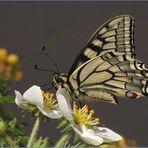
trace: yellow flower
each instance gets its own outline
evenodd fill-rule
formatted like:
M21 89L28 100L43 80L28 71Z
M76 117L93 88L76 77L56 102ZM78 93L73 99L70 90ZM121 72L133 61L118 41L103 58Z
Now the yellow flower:
M0 72L2 72L5 67L4 62L0 61Z
M7 49L3 48L0 48L0 61L5 61L6 58L8 53L7 54Z
M12 67L10 66L5 66L2 72L3 77L5 78L9 78L11 75Z
M117 142L111 143L107 143L100 146L100 148L113 148L117 147L121 148L132 147L137 147L136 140L131 139L127 139L123 138L123 139Z
M135 140L131 139L126 139L124 138L120 141L115 143L115 146L124 148L127 147L136 147L137 145Z
M78 124L83 124L87 126L97 125L100 124L99 120L101 119L97 118L94 118L93 115L94 114L94 110L90 110L90 113L88 110L88 106L86 105L82 108L78 108L78 105L77 107L76 102L74 102L73 105L73 114L72 112L74 119L75 123Z
M12 66L18 63L19 62L19 58L18 55L14 54L10 54L9 56L8 54L7 60L8 64L12 65Z
M21 66L20 61L20 59L18 55L14 54L8 54L7 49L3 48L0 48L0 74L3 78L7 79L5 78L11 78L16 81L20 80L21 79L23 75L21 71L19 70Z
M22 79L23 75L24 74L20 71L17 71L14 76L13 79L16 81L18 81Z

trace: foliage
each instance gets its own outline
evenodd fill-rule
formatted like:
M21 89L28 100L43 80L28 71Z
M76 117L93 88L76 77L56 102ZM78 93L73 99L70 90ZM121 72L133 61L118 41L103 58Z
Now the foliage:
M32 146L34 148L43 148L48 147L49 144L48 139L49 138L44 138L44 139L41 137L40 137L37 139L36 140Z
M18 71L20 74L20 60L18 55L14 54L8 54L8 53L7 49L3 48L0 48L0 116L0 147L14 147L25 146L27 141L28 141L28 137L26 136L25 135L23 131L24 125L23 123L18 122L16 117L12 117L9 113L4 110L6 104L8 108L11 107L11 104L14 103L15 96L11 95L12 88L12 84L15 80L19 80L20 76L18 76Z

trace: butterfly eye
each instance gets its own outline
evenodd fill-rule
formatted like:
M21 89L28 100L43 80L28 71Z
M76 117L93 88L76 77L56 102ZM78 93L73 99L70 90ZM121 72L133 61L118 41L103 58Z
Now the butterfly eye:
M62 82L61 81L60 77L57 75L55 77L55 81L58 83Z

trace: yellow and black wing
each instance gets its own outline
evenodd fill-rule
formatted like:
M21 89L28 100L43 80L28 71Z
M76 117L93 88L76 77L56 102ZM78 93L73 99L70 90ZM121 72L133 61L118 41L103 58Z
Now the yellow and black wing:
M116 96L133 99L141 97L148 95L148 68L147 70L142 62L132 58L131 54L119 53L119 54L112 52L108 52L103 55L95 57L82 65L74 71L69 80L74 90L78 90L80 94L81 97L85 99L85 97L104 101L116 104L117 102Z
M116 52L125 53L129 53L133 56L131 57L135 57L134 40L134 22L135 22L133 17L128 15L120 15L122 16L118 16L111 19L101 26L92 36L87 43L80 52L74 62L69 72L69 76L81 65L93 58L99 55L101 55L107 52L116 51Z
M72 68L70 71L68 78L68 82L71 86L72 91L74 91L76 95L81 98L85 98L101 100L112 103L116 104L117 102L116 96L130 98L132 99L148 95L148 71L145 67L143 63L135 58L134 39L134 19L130 16L119 16L114 18L110 20L97 30L95 34L91 38L88 42L86 46L76 59Z

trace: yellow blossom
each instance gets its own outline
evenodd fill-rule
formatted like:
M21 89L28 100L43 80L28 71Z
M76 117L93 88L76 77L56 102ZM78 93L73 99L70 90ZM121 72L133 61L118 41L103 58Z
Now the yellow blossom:
M3 71L4 67L5 67L4 62L0 61L0 72Z
M11 77L11 75L12 67L10 66L5 66L2 73L3 77L6 78Z
M0 48L0 75L4 78L11 78L16 81L20 80L21 79L23 75L21 71L19 69L21 66L19 56L15 54L8 54L7 49L3 48Z
M24 74L20 71L17 71L14 76L13 79L16 81L18 81L22 79L23 75Z
M19 58L18 55L14 54L10 54L9 56L8 54L7 60L8 64L13 65L17 64L19 62Z
M6 58L8 53L7 54L7 49L3 48L0 48L0 61L5 61Z
M122 148L131 147L137 147L136 141L132 139L127 139L123 138L123 139L117 142L109 143L104 144L99 147L103 148L107 148L110 147L111 148L118 147Z
M127 141L124 137L123 140L121 140L115 144L117 147L123 147L121 148L128 147L136 147L137 145L135 140L131 139L127 139Z

